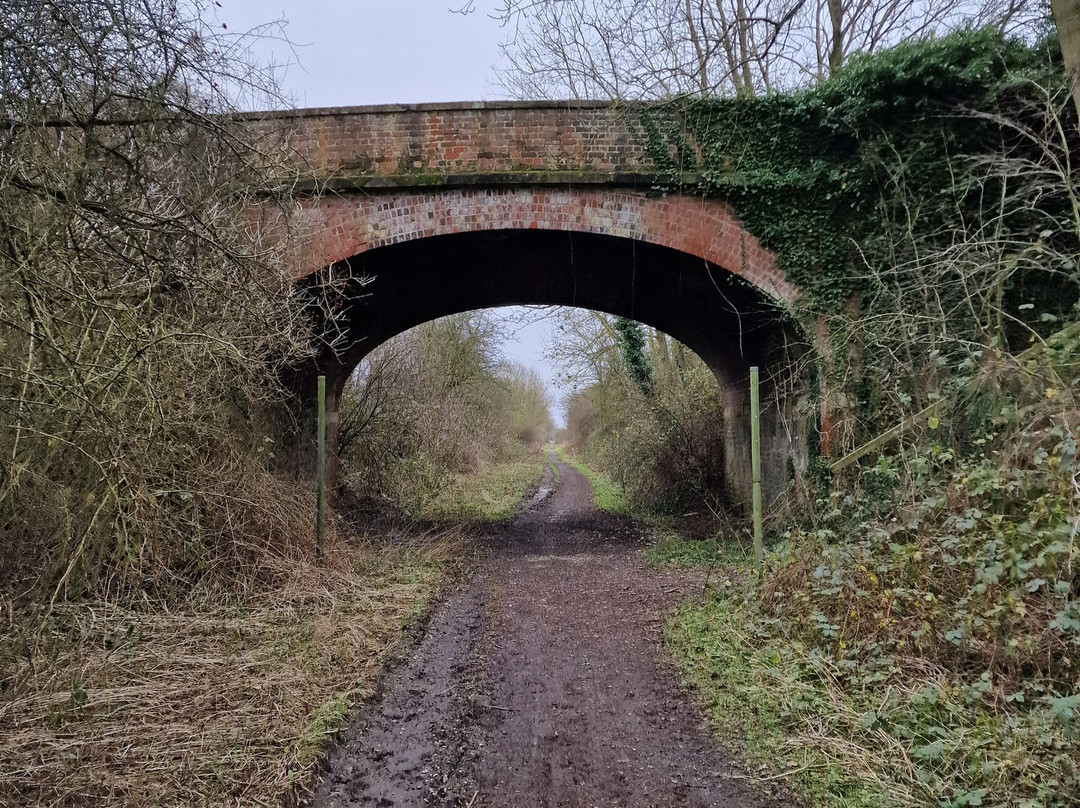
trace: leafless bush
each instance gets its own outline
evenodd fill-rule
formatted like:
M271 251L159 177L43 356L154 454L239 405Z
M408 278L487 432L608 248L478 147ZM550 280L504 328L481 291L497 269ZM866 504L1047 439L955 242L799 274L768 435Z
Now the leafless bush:
M270 548L283 553L308 532L299 515L297 496L268 474L284 397L277 378L285 364L306 353L310 338L298 291L287 282L277 240L260 231L258 208L279 201L263 194L280 145L229 118L230 102L240 95L272 93L271 78L236 59L243 41L206 28L200 3L122 0L14 0L0 8L0 233L0 458L0 553L7 583L47 585L55 597L95 588L119 593L132 585L174 591L212 574L231 574L247 559Z
M986 416L999 412L1013 379L1028 375L1028 354L1079 314L1080 274L1075 258L1080 240L1080 200L1075 189L1075 126L1067 87L1048 88L1028 83L1016 108L1007 114L960 113L991 121L1005 133L1006 145L1001 152L957 159L956 175L972 177L972 187L964 189L968 210L958 210L936 229L926 227L926 200L915 195L908 177L909 166L898 159L889 166L891 185L882 196L881 210L890 238L888 262L868 262L861 283L867 291L861 306L833 320L838 343L853 346L851 355L842 358L837 386L858 402L861 390L874 389L876 398L849 411L865 421L861 433L880 431L882 415L894 420L943 396L966 408L975 431L983 428ZM953 434L966 431L958 420ZM1069 387L1068 379L1049 386Z
M566 424L559 441L585 457L620 483L633 504L649 508L667 509L685 506L704 497L716 500L723 498L723 409L719 385L707 366L682 344L657 331L647 331L646 352L652 382L645 390L628 375L613 318L594 312L565 310L555 314L557 325L547 354L559 365L563 377L579 388L564 400Z
M433 499L455 475L469 472L513 455L519 447L535 450L552 429L547 398L542 380L526 368L502 360L501 347L506 335L501 324L488 313L474 312L436 320L386 342L362 362L344 392L341 415L341 457L350 486L361 493L380 493L400 503Z

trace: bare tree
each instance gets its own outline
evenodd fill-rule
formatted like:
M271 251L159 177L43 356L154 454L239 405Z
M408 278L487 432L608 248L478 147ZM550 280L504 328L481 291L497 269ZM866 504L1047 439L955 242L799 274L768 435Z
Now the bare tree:
M551 339L545 344L544 357L560 369L559 385L569 390L577 390L606 381L611 373L619 368L619 341L611 315L584 309L556 308L550 314L553 324Z
M966 25L994 24L1010 30L1033 25L1042 15L1036 0L505 0L497 13L512 32L503 48L511 68L502 80L506 90L519 97L557 97L643 99L685 94L702 95L755 94L798 86L824 78L839 69L854 52L873 53L909 37L939 34Z
M553 434L554 426L551 411L552 401L545 382L537 371L518 362L511 361L505 364L500 375L506 380L507 386L509 410L513 435L526 446L537 448Z
M507 336L500 322L484 311L452 315L419 326L380 345L364 360L345 389L342 406L343 441L340 445L347 478L359 489L382 491L402 502L435 496L452 478L504 453L516 428L513 413L520 375L503 361L502 346Z

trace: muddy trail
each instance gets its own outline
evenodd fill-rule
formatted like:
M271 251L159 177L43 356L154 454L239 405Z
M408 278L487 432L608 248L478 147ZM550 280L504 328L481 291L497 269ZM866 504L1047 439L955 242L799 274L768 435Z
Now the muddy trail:
M589 481L575 469L552 458L559 471L559 485L546 497L544 489L519 515L491 531L489 559L465 589L449 597L433 614L422 641L409 659L388 675L377 702L361 710L329 760L315 791L316 807L369 806L710 806L760 808L788 803L774 794L752 791L744 774L711 736L702 716L659 655L662 619L680 602L700 593L702 574L652 569L640 560L641 537L635 523L595 511Z

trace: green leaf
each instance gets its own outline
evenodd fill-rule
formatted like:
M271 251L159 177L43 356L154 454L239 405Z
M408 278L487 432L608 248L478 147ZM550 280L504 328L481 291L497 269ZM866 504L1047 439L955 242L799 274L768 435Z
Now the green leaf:
M982 799L988 789L976 789L959 796L954 804L957 806L983 806Z
M918 747L913 751L913 755L916 759L933 761L941 758L944 751L944 740L938 740L926 745Z
M1059 722L1066 726L1070 726L1076 717L1078 708L1080 708L1080 693L1071 696L1054 698L1050 702L1053 715Z
M1061 632L1072 631L1080 633L1080 617L1076 616L1076 611L1071 604L1058 613L1050 623L1050 627Z

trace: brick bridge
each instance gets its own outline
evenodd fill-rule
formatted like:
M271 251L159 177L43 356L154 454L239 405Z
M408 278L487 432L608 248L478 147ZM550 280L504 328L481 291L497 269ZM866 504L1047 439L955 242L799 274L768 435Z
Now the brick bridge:
M293 245L298 276L330 281L341 290L334 314L346 337L336 350L321 358L319 370L327 374L332 446L338 396L354 366L381 342L425 321L461 311L513 304L542 304L576 306L630 317L669 333L695 351L712 369L725 395L727 487L741 500L750 498L748 367L760 364L766 379L784 377L794 347L805 343L779 316L800 292L784 278L773 255L745 230L729 205L700 195L654 192L660 178L645 148L640 116L631 108L588 102L499 102L294 110L261 116L264 123L286 124L292 151L316 180L308 185ZM764 488L772 496L786 488L791 470L805 465L804 428L794 426L794 397L767 392L762 427Z

